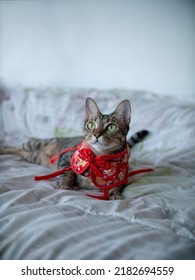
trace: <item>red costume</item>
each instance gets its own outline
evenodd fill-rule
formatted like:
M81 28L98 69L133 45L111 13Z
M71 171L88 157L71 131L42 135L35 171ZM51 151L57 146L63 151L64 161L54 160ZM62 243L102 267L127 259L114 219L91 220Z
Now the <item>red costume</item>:
M111 154L96 156L84 140L83 142L74 148L69 148L63 151L59 154L52 157L50 161L52 163L54 163L60 155L69 151L74 150L71 161L71 168L66 168L44 176L39 176L35 177L35 180L42 180L52 178L57 176L67 171L72 169L76 173L85 176L90 176L93 183L96 187L102 190L103 194L102 196L96 196L88 195L88 196L96 198L105 200L109 198L108 191L112 188L116 187L121 186L128 183L128 177L137 174L144 172L153 171L153 169L145 169L137 170L129 172L128 162L130 155L130 149L128 144L126 144L125 149L121 152L115 154Z

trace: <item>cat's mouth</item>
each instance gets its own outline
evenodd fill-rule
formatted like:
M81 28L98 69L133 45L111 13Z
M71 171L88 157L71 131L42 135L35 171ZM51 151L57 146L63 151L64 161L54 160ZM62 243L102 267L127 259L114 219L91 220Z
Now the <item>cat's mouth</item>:
M105 149L104 145L102 145L98 140L94 142L94 143L90 145L92 149L98 152L100 152L104 150Z
M95 140L92 144L92 146L97 147L98 146L102 146L102 144L97 140L99 139Z
M108 146L109 145L105 143L101 137L94 137L96 138L92 138L86 142L91 146L92 150L93 149L99 152L100 152L108 148L111 148Z
M98 137L94 135L91 139L91 141L93 145L98 144L102 145L103 144L102 141L104 139L101 139L101 136Z
M99 143L100 144L101 144L98 139L95 139L95 140L93 144Z
M98 149L102 149L102 145L104 147L105 146L104 143L101 142L101 139L97 138L95 140L94 138L92 142L91 140L91 146L94 148L100 150Z

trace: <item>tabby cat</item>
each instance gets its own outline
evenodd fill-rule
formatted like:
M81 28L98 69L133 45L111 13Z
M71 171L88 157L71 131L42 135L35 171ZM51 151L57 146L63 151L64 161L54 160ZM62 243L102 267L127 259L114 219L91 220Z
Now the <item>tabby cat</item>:
M17 154L31 163L40 164L51 168L50 158L64 149L76 146L84 140L96 156L108 154L113 154L118 153L124 150L127 142L126 137L129 130L129 126L131 117L131 109L129 100L123 100L117 107L113 113L106 115L101 113L94 99L87 97L85 104L84 137L82 136L63 138L54 138L45 140L39 139L31 139L20 147L4 147L0 148L0 154ZM84 186L87 188L96 188L90 179L91 178L76 174L70 169L59 176L58 187L60 189L73 189L75 186L80 187ZM59 158L54 166L55 169L59 170L66 167L70 167L71 158L73 151L67 153L63 153ZM145 130L142 130L131 137L128 141L130 148L131 148L137 143L141 141L149 132ZM109 199L121 199L123 198L121 193L125 185L123 185L109 190Z

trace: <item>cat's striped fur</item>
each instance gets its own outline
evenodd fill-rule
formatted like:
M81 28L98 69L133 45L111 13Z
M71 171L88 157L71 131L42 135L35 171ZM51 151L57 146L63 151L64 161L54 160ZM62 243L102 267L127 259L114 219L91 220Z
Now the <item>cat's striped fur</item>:
M29 162L43 165L47 167L51 167L50 163L50 159L52 156L69 147L73 147L81 143L84 139L96 155L116 153L124 149L126 138L129 128L131 110L129 101L125 100L120 103L114 112L109 115L103 115L100 111L97 105L93 99L87 97L85 108L86 113L84 125L84 137L82 136L66 138L38 139L32 139L25 143L20 147L0 147L0 154L17 154ZM71 189L75 186L86 186L90 188L95 186L90 181L90 179L76 174L71 171L68 171L60 176L58 188L65 189ZM65 167L70 167L70 163L72 152L61 155L54 169L61 169ZM143 130L134 134L128 141L130 148L131 148L136 144L141 141L147 136L148 132L147 130ZM124 186L121 186L110 190L110 199L118 199L122 198L121 191Z

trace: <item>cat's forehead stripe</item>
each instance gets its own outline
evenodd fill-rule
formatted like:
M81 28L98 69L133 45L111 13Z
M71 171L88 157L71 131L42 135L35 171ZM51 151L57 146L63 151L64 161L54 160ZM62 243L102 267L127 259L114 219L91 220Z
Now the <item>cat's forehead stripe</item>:
M99 124L103 121L103 122L107 124L108 123L110 122L111 116L109 115L100 115L94 119L95 122Z

